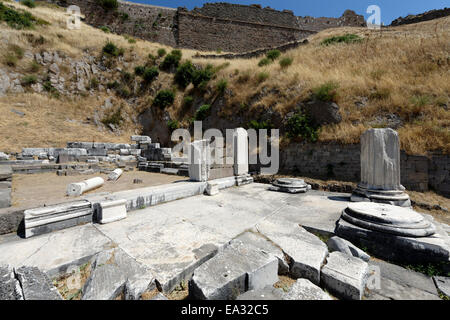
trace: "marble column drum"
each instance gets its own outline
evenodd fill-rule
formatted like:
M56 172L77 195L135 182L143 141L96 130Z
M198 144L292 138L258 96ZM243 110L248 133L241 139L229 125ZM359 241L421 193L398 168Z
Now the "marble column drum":
M405 188L401 185L400 178L400 145L398 133L391 129L369 129L361 137L361 181L356 189L352 194L351 201L356 202L364 201L369 202L375 202L407 207L411 206L410 197L404 192Z

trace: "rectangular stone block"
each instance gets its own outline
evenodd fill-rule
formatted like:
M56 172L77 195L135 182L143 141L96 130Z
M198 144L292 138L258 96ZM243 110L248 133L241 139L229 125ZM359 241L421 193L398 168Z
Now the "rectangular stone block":
M101 224L105 224L113 222L124 219L127 217L126 203L126 199L120 199L118 200L102 201L98 203L94 204L96 216L97 221L101 223Z
M0 208L6 208L11 206L11 189L9 188L5 189L0 189Z
M92 222L93 210L90 202L85 200L79 200L81 201L76 201L27 210L24 211L25 237L28 238L37 235L51 232L53 231L71 227L79 224Z
M12 178L13 171L11 166L9 165L0 165L0 181L8 180Z

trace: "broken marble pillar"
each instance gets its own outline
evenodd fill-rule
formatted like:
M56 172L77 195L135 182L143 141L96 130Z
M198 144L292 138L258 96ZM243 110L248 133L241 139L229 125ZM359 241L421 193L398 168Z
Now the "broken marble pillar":
M218 184L213 182L208 182L210 183L207 183L205 191L207 195L211 196L216 195L219 193L219 186Z
M0 266L0 301L7 300L23 300L22 290L20 284L16 278L12 266Z
M115 248L110 250L104 251L96 255L92 264L90 275L84 286L82 300L110 300L114 299L123 293L126 300L137 300L141 298L142 293L153 289L154 283L154 277L151 271L139 263L120 248Z
M292 286L288 292L283 295L282 299L285 300L333 300L331 296L325 292L319 287L314 284L310 281L306 279L298 279Z
M327 245L329 249L330 252L338 251L348 255L351 256L359 258L366 262L369 261L370 257L368 254L351 243L351 242L336 236L333 236L328 240Z
M297 224L276 220L264 220L256 225L256 229L264 236L279 247L288 258L290 262L289 274L294 278L305 278L317 285L320 283L320 270L328 254L328 247L318 237L308 232Z
M300 179L292 178L281 178L276 180L275 180L269 188L269 190L273 191L277 191L296 194L294 193L304 193L311 189L311 186L307 184L304 180Z
M233 135L234 169L234 175L238 176L239 175L243 175L248 174L249 166L249 158L248 135L247 131L243 128L235 128Z
M120 199L118 200L105 200L95 204L94 206L96 214L97 221L101 223L101 224L105 224L113 222L127 218L126 202L128 202L124 199Z
M190 148L189 176L192 181L204 182L208 180L209 176L210 167L211 161L210 156L211 156L209 144L208 140L199 140L191 143Z
M77 201L47 206L39 208L25 210L24 213L25 238L50 232L75 226L80 224L92 222L93 210L90 202L85 200Z
M108 180L113 181L114 181L118 180L121 175L123 174L123 170L118 168L111 172L108 176Z
M189 292L194 298L204 300L231 300L235 299L241 294L249 290L258 290L271 285L278 281L278 262L277 258L261 250L237 240L233 242L222 251L212 258L204 263L194 271L192 279L189 283Z
M67 195L70 196L79 196L86 192L100 187L104 184L104 180L100 177L96 177L77 183L72 183L68 185L67 190Z
M333 252L328 256L327 261L321 272L321 283L326 290L340 298L348 300L361 300L365 289L366 282L369 276L369 270L368 263L363 261L360 259L350 256L340 252Z
M23 296L24 300L63 300L62 296L61 296L56 287L54 287L47 275L36 267L23 266L15 270L15 272L22 288Z
M405 207L411 207L410 199L400 181L400 144L397 131L390 129L372 129L365 131L361 137L361 181L353 193L351 199L352 202L369 201L390 204Z
M450 238L445 230L431 216L418 213L411 209L390 205L366 202L348 204L347 208L343 210L342 215L335 228L335 234L361 247L365 247L374 255L380 258L403 263L450 262Z

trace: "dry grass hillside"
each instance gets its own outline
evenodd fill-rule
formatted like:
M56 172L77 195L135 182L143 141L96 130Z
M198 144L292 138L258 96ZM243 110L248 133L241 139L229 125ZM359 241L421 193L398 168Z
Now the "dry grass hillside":
M152 121L155 126L167 126L168 119L182 127L190 126L198 108L204 104L219 108L215 114L226 122L233 118L233 124L247 126L250 121L266 126L271 123L283 126L287 118L319 88L331 83L335 94L333 98L340 107L343 122L320 127L317 141L336 141L342 143L356 143L364 130L371 127L393 127L399 132L403 149L412 154L424 154L428 151L439 150L450 153L450 17L422 23L374 31L360 28L342 28L323 31L310 38L310 43L285 53L269 65L257 66L262 58L226 60L220 59L197 59L195 51L183 49L181 63L191 59L196 66L214 65L215 75L200 92L191 85L184 89L175 86L173 72L160 71L158 76L144 92L136 89L137 80L133 78L134 85L128 85L132 94L124 97L106 89L97 89L74 95L56 97L49 92L37 93L27 89L22 94L10 93L0 99L0 151L18 151L25 146L64 145L67 140L125 141L132 134L143 129L136 120L138 114L152 107L152 101L161 89L175 90L175 100L163 112L157 111L158 121ZM134 67L141 65L157 65L163 58L149 61L148 54L157 55L157 49L165 48L168 53L173 49L158 44L113 34L82 24L81 30L67 30L65 9L41 3L31 10L17 3L3 2L9 6L30 11L35 16L50 23L46 25L37 25L33 29L17 30L0 21L0 68L25 75L34 74L39 78L45 77L46 69L37 70L32 68L33 58L19 57L13 67L7 60L19 50L30 50L34 54L45 50L59 52L74 60L88 54L100 60L103 47L108 40L124 50L123 57L106 73L102 74L103 85L122 76L124 72L134 73ZM108 96L113 96L116 105L120 105L123 118L120 122L120 132L115 132L95 125L88 119ZM341 43L325 46L321 44L324 39L349 33L358 35L363 40L353 43ZM187 96L195 96L194 106L186 108ZM27 113L23 118L10 111L11 107ZM61 73L69 72L60 65ZM216 105L219 98L220 108ZM42 36L46 41L40 42Z

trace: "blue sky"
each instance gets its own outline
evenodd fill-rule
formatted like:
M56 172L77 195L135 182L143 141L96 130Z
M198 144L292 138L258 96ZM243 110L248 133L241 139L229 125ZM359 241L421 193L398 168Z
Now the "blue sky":
M382 22L389 25L393 19L410 14L415 14L424 12L433 9L440 9L446 7L450 7L450 0L353 0L243 0L215 1L211 0L207 1L201 0L127 0L135 2L145 3L175 8L179 6L191 9L196 6L201 7L203 3L210 2L226 2L244 4L261 4L263 7L268 6L278 10L287 9L294 11L294 15L303 16L307 15L317 17L323 16L328 17L339 17L347 9L351 9L362 15L367 19L366 9L370 5L377 5L381 8Z

